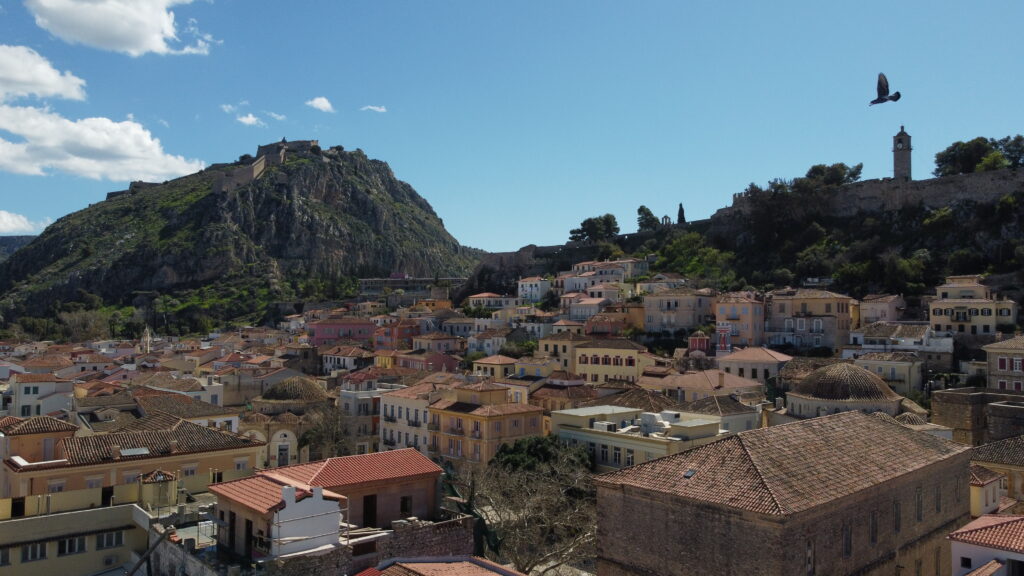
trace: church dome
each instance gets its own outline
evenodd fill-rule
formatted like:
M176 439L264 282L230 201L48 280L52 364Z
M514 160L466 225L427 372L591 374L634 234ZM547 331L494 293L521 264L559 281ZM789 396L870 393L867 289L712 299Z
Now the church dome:
M270 387L262 396L262 400L295 401L317 401L330 399L330 395L315 381L309 378L297 377L292 377L281 381Z
M894 401L902 399L880 377L865 369L851 364L840 363L826 366L815 370L809 374L795 387L794 392L819 399L832 400L887 400Z

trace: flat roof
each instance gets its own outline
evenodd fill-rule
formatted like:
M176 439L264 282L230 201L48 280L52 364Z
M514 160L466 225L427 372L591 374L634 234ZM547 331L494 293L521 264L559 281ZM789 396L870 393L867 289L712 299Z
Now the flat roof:
M620 414L642 412L642 409L608 405L603 405L599 406L584 407L554 411L559 413L576 416L594 416Z

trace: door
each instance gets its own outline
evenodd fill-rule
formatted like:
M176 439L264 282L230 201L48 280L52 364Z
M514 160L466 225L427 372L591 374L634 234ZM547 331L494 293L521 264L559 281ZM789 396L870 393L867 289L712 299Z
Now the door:
M363 497L363 527L377 527L377 498L376 493L372 495L367 495Z
M230 551L235 553L236 549L235 545L236 533L236 512L230 512L229 515L228 536L227 545Z
M252 558L253 528L253 524L251 520L247 519L245 521L245 530L244 534L245 538L244 548L245 552L244 553L246 558Z
M279 444L278 447L277 466L285 466L289 464L289 446L286 444Z

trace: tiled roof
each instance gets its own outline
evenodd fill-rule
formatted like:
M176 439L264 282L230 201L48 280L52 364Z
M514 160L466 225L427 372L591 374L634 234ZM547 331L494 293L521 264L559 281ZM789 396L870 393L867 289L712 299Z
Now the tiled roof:
M180 419L173 428L168 430L124 431L107 434L65 438L60 441L67 462L59 461L47 466L33 465L30 469L56 468L102 464L115 461L112 447L119 446L121 454L116 461L143 460L162 457L172 454L196 453L261 446L265 443L233 433L200 425ZM176 452L171 450L171 441L177 441ZM7 466L17 469L8 459ZM125 455L125 451L133 452Z
M177 476L173 473L158 469L157 469L147 473L141 474L139 478L143 484L161 483L175 480Z
M38 373L18 373L12 375L18 384L29 383L70 382L70 380L58 377L51 373L40 374Z
M983 515L957 530L949 534L948 539L981 547L1008 551L1020 554L1024 552L1024 516L1016 515Z
M315 401L328 400L330 396L315 380L305 377L292 377L283 380L270 387L261 397L262 400L273 400L292 401L296 400L309 401Z
M47 354L28 359L20 363L24 367L51 367L57 369L70 367L74 365L71 359L62 355Z
M787 362L793 359L793 357L774 350L762 347L748 347L718 359L724 361L730 362L734 361L753 362Z
M480 406L469 414L484 416L496 416L533 413L539 414L543 413L543 408L528 404L518 403L505 403L501 404L493 404Z
M606 339L595 339L588 342L577 345L577 350L590 349L616 349L642 351L646 351L645 347L631 340L622 338L610 338Z
M150 431L171 430L175 428L182 419L163 412L155 412L144 417L138 418L126 418L122 416L128 412L122 412L116 420L107 428L110 430L115 430L119 432L142 431ZM96 429L94 424L93 428Z
M982 349L987 350L1024 350L1024 335L1017 336L999 341L983 346ZM19 375L19 380L22 378Z
M159 411L170 415L182 418L197 418L209 416L222 416L237 414L238 410L219 406L184 395L175 393L163 395L149 395L137 397L136 401L146 414Z
M285 507L282 490L285 485L293 484L274 474L266 474L261 472L256 475L227 482L209 484L209 491L227 499L241 504L261 514L265 514ZM308 486L296 487L296 500L300 501L313 495L311 490ZM326 500L342 500L342 496L328 490L324 490L323 495Z
M774 516L784 516L821 506L965 452L968 448L929 434L922 434L857 411L852 411L771 427L748 431L700 447L597 477L598 483L609 486L624 486L664 493L713 504Z
M963 576L994 576L1003 573L1004 563L997 559L993 559L978 568L967 573Z
M853 359L828 358L810 357L794 357L791 361L787 362L780 370L779 376L783 379L796 380L802 379L815 370L824 366L840 363L853 364Z
M649 412L660 412L666 410L674 411L682 409L682 405L671 398L657 391L636 387L632 387L620 393L597 398L580 404L580 407L603 406L613 406L638 409ZM595 392L593 388L586 386L586 388Z
M461 389L481 392L485 391L508 390L508 387L498 384L491 380L488 379L477 382L473 382L462 384L458 384L454 387Z
M755 409L740 402L731 396L720 395L711 395L711 396L691 402L680 410L687 412L708 415L722 416L755 413Z
M413 447L397 450L350 456L337 457L314 462L277 468L263 473L279 478L298 481L308 485L329 487L341 490L368 483L375 483L401 480L423 475L438 475L443 471L440 467Z
M897 415L894 419L901 424L907 426L921 426L929 424L927 420L921 415L910 412L905 412Z
M928 323L900 323L880 321L862 327L859 331L863 334L865 338L877 338L908 339L919 340L924 338L929 329Z
M79 430L76 425L48 416L34 416L27 418L7 417L0 420L0 432L5 436L11 436L31 434L55 433Z
M982 486L998 480L1004 477L1005 475L996 472L982 466L973 463L970 467L971 485L978 486Z
M501 365L514 364L516 361L516 359L509 357L501 355L493 355L488 357L477 360L474 363L489 365Z
M731 390L762 387L760 382L739 376L719 370L705 370L705 371L670 374L665 376L643 376L638 380L639 385L647 389L660 390L682 388L689 390L705 390L709 392L717 390L719 394Z
M132 393L126 389L109 395L97 396L87 396L79 398L75 398L75 403L77 407L82 408L103 407L124 405L123 406L135 406L135 399Z
M878 400L899 401L902 397L896 393L877 375L861 367L849 364L833 364L813 371L795 386L791 394L803 395L815 398L831 400Z
M440 557L436 558L420 558L413 560L398 560L393 563L385 562L384 568L369 568L356 574L356 576L501 576L527 576L522 573L479 557Z
M1017 436L987 444L973 448L972 461L977 462L985 462L1018 466L1024 466L1024 436Z

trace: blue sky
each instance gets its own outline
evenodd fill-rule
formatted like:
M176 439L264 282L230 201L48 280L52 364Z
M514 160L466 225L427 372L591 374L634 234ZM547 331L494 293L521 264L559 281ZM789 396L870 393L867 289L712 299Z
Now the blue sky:
M612 212L625 232L635 230L638 205L674 217L681 201L689 219L706 218L751 183L801 176L815 163L864 163L864 179L891 176L891 138L903 124L914 140L914 178L930 178L935 154L958 140L1024 133L1019 33L1024 11L1021 0L826 3L822 2L600 1L337 1L267 2L260 0L0 0L0 234L36 233L52 221L97 201L135 179L162 181L255 151L257 145L288 137L359 149L386 163L430 202L459 242L495 252L563 242L583 218ZM903 100L869 108L878 72L884 72Z

